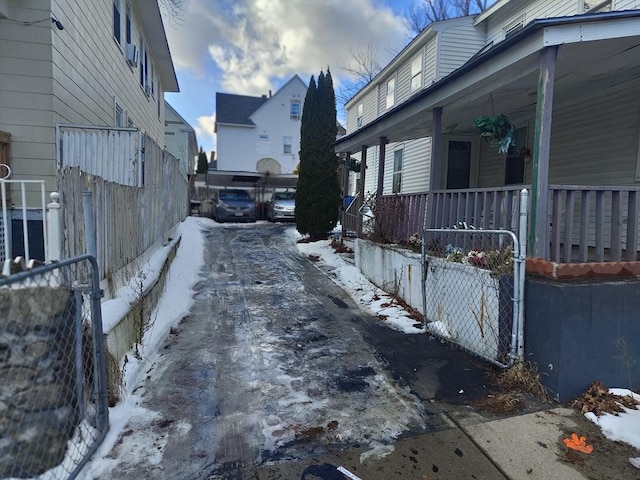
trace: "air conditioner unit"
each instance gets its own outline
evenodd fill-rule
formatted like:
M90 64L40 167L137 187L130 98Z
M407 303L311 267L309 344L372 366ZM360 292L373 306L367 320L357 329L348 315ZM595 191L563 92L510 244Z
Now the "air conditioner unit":
M139 52L136 46L132 44L127 44L126 47L126 59L130 66L135 67L137 67L139 59Z

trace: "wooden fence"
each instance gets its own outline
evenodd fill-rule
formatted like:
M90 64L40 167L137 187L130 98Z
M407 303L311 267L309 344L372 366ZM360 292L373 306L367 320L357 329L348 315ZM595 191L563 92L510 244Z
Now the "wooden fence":
M140 186L131 186L125 176L124 184L108 180L96 174L84 171L80 165L66 165L63 156L59 173L59 188L63 213L64 235L63 251L65 258L80 255L87 251L84 223L82 192L87 188L92 191L96 224L97 252L100 275L105 278L138 258L158 240L167 240L164 236L173 227L186 218L189 211L188 183L184 174L180 172L179 161L156 144L146 136L142 141L144 149L138 152L141 167ZM91 142L92 138L88 136L86 141Z

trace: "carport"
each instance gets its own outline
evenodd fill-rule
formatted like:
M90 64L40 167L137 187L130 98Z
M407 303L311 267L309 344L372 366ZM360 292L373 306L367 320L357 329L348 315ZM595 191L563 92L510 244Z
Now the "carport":
M256 203L258 210L258 219L266 219L266 202L274 191L296 189L298 178L298 174L273 174L269 172L221 171L214 170L203 174L196 174L193 182L191 200L192 207L197 206L202 214L209 214L211 206L211 197L210 190L230 188L239 188L249 190Z

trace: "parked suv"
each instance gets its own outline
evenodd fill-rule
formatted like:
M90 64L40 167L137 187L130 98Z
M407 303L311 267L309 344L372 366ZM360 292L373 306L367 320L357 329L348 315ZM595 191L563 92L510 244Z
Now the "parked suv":
M212 215L217 222L222 223L226 221L247 222L256 222L256 207L254 201L246 190L238 189L224 189L214 191Z

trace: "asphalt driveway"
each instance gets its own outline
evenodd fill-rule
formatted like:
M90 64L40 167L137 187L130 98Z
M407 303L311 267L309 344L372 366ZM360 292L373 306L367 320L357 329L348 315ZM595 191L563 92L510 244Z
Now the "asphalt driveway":
M376 318L362 313L348 296L297 250L283 231L291 226L258 223L250 226L225 225L204 230L206 240L205 263L192 310L171 333L161 351L151 359L146 380L138 390L145 408L158 413L154 420L132 418L124 436L109 455L114 459L113 479L219 479L266 478L297 479L306 466L325 461L347 464L353 469L369 464L377 465L378 476L366 478L395 478L404 471L410 479L447 471L450 463L475 450L469 440L456 429L452 419L467 415L462 404L484 388L484 370L479 362L424 335L408 335L388 329ZM469 478L502 478L491 463L479 454ZM424 434L438 435L441 452L425 451ZM153 449L137 449L137 444L153 444ZM398 472L390 477L385 468ZM482 420L468 412L475 422Z

